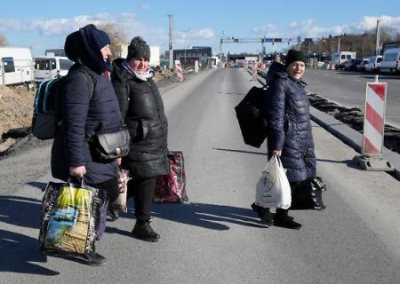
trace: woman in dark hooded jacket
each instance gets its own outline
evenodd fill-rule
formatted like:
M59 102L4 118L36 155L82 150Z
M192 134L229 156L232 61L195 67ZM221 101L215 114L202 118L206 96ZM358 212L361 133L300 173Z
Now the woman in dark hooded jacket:
M293 193L297 187L302 186L316 177L316 159L314 151L314 144L309 109L309 100L306 92L304 88L305 83L301 79L305 70L305 58L301 51L293 50L289 50L285 65L276 62L272 64L267 75L267 82L269 86L266 93L268 130L268 138L267 142L269 159L274 155L280 157L284 168L288 171L286 173ZM252 206L253 210L257 212L264 223L294 229L300 229L302 225L294 221L292 217L288 216L288 210L277 208L273 222L268 208L264 208L253 203Z
M153 79L154 73L149 67L150 53L150 48L141 37L134 37L128 48L128 54L126 59L116 59L113 63L113 70L111 74L111 79L119 101L121 113L130 132L131 137L130 150L129 154L123 158L122 166L130 171L132 178L128 183L128 197L134 197L135 203L135 209L136 223L132 232L133 237L146 241L155 242L161 237L150 226L150 215L156 180L159 175L166 175L169 171L169 163L167 157L168 152L167 143L168 125L161 96Z
M51 162L52 175L56 178L66 181L72 178L84 179L86 184L104 191L110 203L119 195L117 175L119 160L97 160L91 153L87 137L99 131L109 131L120 129L123 122L120 111L117 98L110 80L103 73L108 70L110 65L107 61L111 54L109 46L110 40L106 33L98 29L93 25L88 25L71 34L66 38L65 49L68 58L75 62L60 87L60 96L57 102L57 109L62 123L58 126L52 149ZM86 264L97 265L104 263L105 259L93 249L93 253L82 256ZM92 81L90 85L88 79Z

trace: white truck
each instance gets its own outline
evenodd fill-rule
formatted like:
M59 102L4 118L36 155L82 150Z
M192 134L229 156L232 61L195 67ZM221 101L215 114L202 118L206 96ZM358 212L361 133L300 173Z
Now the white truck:
M400 71L400 49L398 48L389 48L384 51L382 58L382 60L379 67L379 72L383 72L396 73Z
M356 52L346 51L340 51L342 52L333 53L332 56L332 63L336 70L337 69L344 69L344 64L347 62L345 61L349 61L352 59L356 59Z
M66 57L54 56L44 56L40 57L36 57L34 65L34 79L37 84L43 81L56 78L59 73L60 77L67 75L70 67L72 66L73 62Z
M29 48L20 48L4 47L0 47L0 85L13 86L24 85L30 88L32 85L34 77L33 72L33 64L31 52Z

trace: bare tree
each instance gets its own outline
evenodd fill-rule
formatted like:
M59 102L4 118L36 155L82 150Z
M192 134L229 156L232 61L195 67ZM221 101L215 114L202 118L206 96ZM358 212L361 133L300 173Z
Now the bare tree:
M2 34L0 32L0 46L7 46L8 44L6 37Z
M113 60L121 56L122 45L127 44L127 38L126 34L122 31L120 27L119 27L114 24L107 23L105 24L101 24L97 27L107 33L110 38L111 43L110 47L112 54L111 60Z
M110 38L111 44L111 45L122 44L126 44L127 42L127 37L124 31L122 31L120 27L119 27L114 24L107 23L105 24L101 24L97 27L107 33Z

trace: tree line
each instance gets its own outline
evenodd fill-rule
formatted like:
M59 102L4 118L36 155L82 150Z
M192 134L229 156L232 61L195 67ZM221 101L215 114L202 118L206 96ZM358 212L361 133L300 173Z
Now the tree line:
M375 55L376 49L376 30L366 31L361 34L345 34L338 36L334 36L330 35L321 39L320 41L316 42L311 41L300 43L299 49L306 53L316 53L320 55L324 53L328 55L338 51L339 43L340 38L340 51L352 51L357 52L357 58L366 58ZM400 32L396 29L388 27L380 27L380 44L393 41L400 41Z

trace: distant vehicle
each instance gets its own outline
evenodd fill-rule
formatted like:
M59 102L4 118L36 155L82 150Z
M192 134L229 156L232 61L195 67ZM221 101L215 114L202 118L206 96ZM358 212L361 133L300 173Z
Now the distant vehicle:
M60 76L64 76L67 75L69 68L72 66L73 62L66 57L52 56L44 56L42 57L36 57L34 67L34 79L36 83L42 82L42 81L56 78L58 71Z
M399 71L400 71L400 49L398 48L389 48L384 51L383 56L382 62L380 64L379 68L379 72L384 72L395 73Z
M335 69L344 69L344 65L346 61L357 58L356 57L356 52L344 51L340 51L342 52L334 53L332 55L332 62L335 67Z
M369 58L368 64L366 65L365 70L368 72L378 72L380 64L382 60L382 56L380 55L376 55L378 56L373 56Z
M351 59L347 61L346 62L344 65L344 70L349 71L357 71L357 66L361 63L362 59L358 59L360 58L356 59Z
M33 70L32 57L31 52L29 48L22 48L0 47L0 85L15 86L21 85L25 85L29 87L33 82Z
M362 59L360 63L356 66L358 71L360 71L364 72L366 69L366 65L368 65L369 61L369 59L367 58L363 58L365 59Z
M58 48L56 49L46 49L45 52L45 56L55 56L66 57L66 54L64 49L62 48Z

